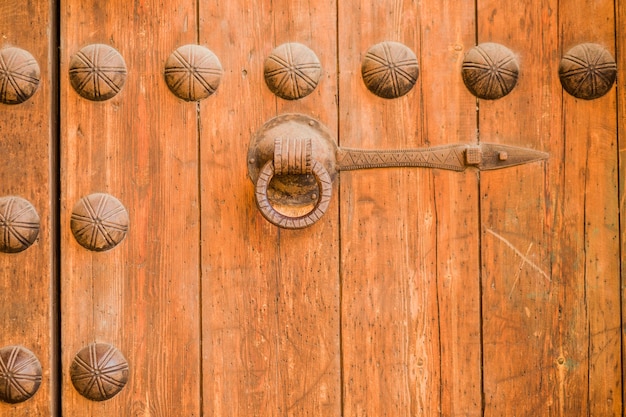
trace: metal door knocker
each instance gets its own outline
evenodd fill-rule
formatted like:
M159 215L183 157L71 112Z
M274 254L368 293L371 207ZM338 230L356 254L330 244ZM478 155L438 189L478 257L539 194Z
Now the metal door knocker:
M421 167L460 171L473 167L482 170L493 170L546 159L548 154L536 150L497 144L457 144L418 149L398 150L370 150L339 148L328 129L318 121L305 115L295 114L285 114L271 119L253 136L248 153L248 173L255 187L255 199L261 214L271 223L281 228L298 229L310 226L319 220L328 209L332 194L332 184L339 171L393 167Z

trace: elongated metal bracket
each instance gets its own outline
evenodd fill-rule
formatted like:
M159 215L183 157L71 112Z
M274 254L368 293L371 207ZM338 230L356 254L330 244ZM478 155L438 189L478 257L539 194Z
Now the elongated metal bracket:
M255 186L255 196L258 207L264 217L273 224L282 228L295 229L307 227L315 223L322 217L329 205L332 192L332 183L338 172L365 169L400 167L418 167L462 171L472 167L483 171L499 169L544 160L550 156L546 153L525 148L490 143L468 144L456 144L418 149L384 150L370 150L343 148L337 146L329 130L316 120L304 115L294 114L285 114L269 120L253 137L248 152L248 168L249 176Z
M504 145L487 143L483 143L475 145L469 145L459 144L421 149L399 150L368 150L341 148L337 149L337 170L344 171L363 169L397 167L416 167L433 168L456 171L463 171L467 168L472 166L482 170L494 170L541 160L547 159L548 154L530 149Z

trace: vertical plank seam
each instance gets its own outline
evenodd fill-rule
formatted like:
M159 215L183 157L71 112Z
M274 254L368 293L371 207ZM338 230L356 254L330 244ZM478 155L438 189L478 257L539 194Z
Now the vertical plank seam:
M276 331L274 343L275 355L275 395L276 401L274 405L276 408L276 412L280 415L287 413L288 408L287 399L287 393L282 398L283 403L281 403L281 389L286 387L279 387L281 374L280 361L280 342L281 338L280 317L279 305L280 295L279 288L282 281L282 273L281 234L282 229L278 226L276 236L276 255L277 261L275 275L275 284L273 296L273 302ZM272 23L272 41L271 48L277 47L277 26L273 0L269 1ZM274 109L274 116L277 116L279 111L279 100L277 96L273 95Z
M560 180L560 184L566 184L566 171L565 169L567 157L567 136L565 98L563 88L561 90L560 102L561 118L562 152L562 157L560 163L563 168ZM558 391L557 395L559 404L558 409L559 416L564 417L565 409L564 397L565 399L564 377L562 371L558 371L555 376L558 381ZM558 50L558 56L563 56L563 34L561 18L561 4L560 0L556 0L556 6L557 14L556 21ZM565 292L559 296L558 304L558 312L559 322L556 327L558 332L558 347L559 349L558 356L564 356L563 347L564 343L560 320L561 316L561 310L564 303ZM560 203L555 204L553 217L560 222L563 222L562 215L558 211L564 209L565 205L566 194L564 189L560 197ZM554 251L554 237L551 237L550 242L551 251ZM551 275L554 270L553 256L550 256L551 260ZM558 269L562 269L562 260L559 259Z
M345 413L345 384L343 330L343 290L344 286L343 263L342 220L342 197L341 176L340 172L336 179L338 197L337 202L338 252L338 305L339 303L338 316L339 370L339 415L343 417ZM340 27L339 23L340 13L339 0L335 0L335 50L336 68L335 73L336 83L335 101L336 111L336 128L337 146L341 145L341 133L340 78L341 69L340 66L341 61L340 56L340 42L339 33Z
M198 322L199 340L199 376L198 378L199 384L198 388L199 392L199 408L198 412L200 417L204 416L204 354L203 315L203 227L202 204L202 172L201 109L200 102L196 102L196 124L197 180L197 209L199 234L198 245L198 313L199 318ZM201 23L200 22L200 0L195 0L196 39L196 43L200 44Z
M273 298L274 311L276 331L274 343L275 345L275 376L276 380L275 389L276 407L277 415L286 415L289 408L287 401L288 396L286 393L281 398L281 388L285 389L286 387L280 387L281 377L281 352L280 348L281 334L279 302L281 294L280 293L280 285L282 281L282 274L283 268L282 264L281 243L281 233L282 229L278 226L276 238L277 256L277 263L275 284Z
M53 0L49 3L50 25L51 37L48 44L49 67L50 103L50 168L50 243L52 247L50 251L51 263L51 320L51 357L50 366L51 412L53 417L62 417L62 402L61 321L61 287L60 283L61 271L61 224L60 220L61 204L60 199L61 181L60 170L61 152L59 143L61 135L60 108L61 99L60 94L60 55L59 51L61 38L60 29L61 6L59 0Z
M439 226L440 226L438 213L437 194L433 176L431 174L430 177L432 182L434 215L435 233L435 241L434 245L435 251L435 295L437 311L437 328L439 356L439 414L441 414L444 409L443 404L444 395L443 372L443 357L441 323L441 306L439 288Z
M479 301L478 305L479 313L479 338L480 342L479 353L480 370L479 374L480 378L479 384L480 388L481 407L481 415L485 416L486 408L485 377L484 374L485 365L484 356L484 327L483 304L484 300L483 287L483 245L482 232L483 218L481 184L481 176L479 170L476 174L477 180L478 199L477 203L478 211L478 228L477 232L478 244L478 293ZM480 144L480 100L476 97L475 104L476 130L475 134L476 136L475 141ZM478 17L478 0L474 0L474 30L475 44L478 44L479 29L478 26L479 22Z
M619 267L620 279L618 280L620 297L619 309L620 313L620 333L619 331L621 356L620 364L621 386L621 414L624 415L624 403L625 399L624 384L624 357L625 353L624 346L624 334L623 330L624 310L623 289L624 281L624 267L622 263L624 258L624 252L623 247L624 243L622 228L624 225L622 221L622 195L618 195L618 229ZM624 163L621 156L620 123L621 110L623 103L621 99L622 95L619 92L619 80L618 83L618 93L616 97L616 146L618 165L617 186L618 190L618 194L623 194L623 181L620 174L623 171ZM614 50L619 72L624 73L622 67L623 59L620 53L623 41L620 37L622 18L620 0L614 0L615 30L615 45Z
M587 137L585 163L583 203L583 224L584 248L583 252L584 266L583 306L584 305L587 335L587 395L587 416L591 417L591 407L592 409L591 398L592 393L591 386L592 382L591 378L592 360L592 341L590 311L589 307L588 292L589 281L588 256L590 242L589 229L587 218L588 212L588 201L587 194L590 169L590 163L589 158L591 146L591 139L589 134Z

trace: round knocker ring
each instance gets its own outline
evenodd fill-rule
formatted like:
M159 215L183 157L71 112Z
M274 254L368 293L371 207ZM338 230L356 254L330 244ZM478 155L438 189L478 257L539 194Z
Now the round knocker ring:
M310 226L319 220L325 213L328 209L332 193L332 179L323 164L315 160L311 160L311 170L319 189L319 196L313 209L308 213L304 215L296 217L287 216L277 211L272 205L268 196L268 187L275 173L274 161L270 160L263 167L259 173L257 181L255 185L255 196L257 205L263 216L270 222L276 226L288 229L300 229Z

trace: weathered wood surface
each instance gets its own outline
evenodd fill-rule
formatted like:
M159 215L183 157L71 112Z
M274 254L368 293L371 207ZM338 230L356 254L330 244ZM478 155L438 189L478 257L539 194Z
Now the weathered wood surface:
M55 378L57 371L53 354L56 350L52 338L55 334L53 313L54 291L53 246L55 223L52 208L55 204L54 166L56 117L53 113L55 72L53 52L55 47L54 30L51 17L54 9L54 2L41 0L26 3L18 2L0 2L0 48L15 47L28 51L36 60L40 69L40 80L37 90L27 101L15 105L0 104L0 196L19 196L29 201L35 208L41 220L39 235L35 243L23 252L7 254L0 252L0 346L21 345L33 352L41 363L43 376L39 391L29 401L11 405L0 402L0 415L10 417L30 415L37 416L49 416L57 414L53 403L58 382ZM3 85L2 90L11 86Z
M0 45L28 49L41 65L40 89L24 104L0 107L3 156L0 166L0 195L19 195L33 202L42 220L39 238L32 248L18 254L0 254L0 345L21 344L37 354L45 371L41 388L34 398L17 406L0 403L0 416L56 416L56 388L62 383L63 415L106 416L433 416L617 416L623 414L623 255L626 166L618 137L625 134L626 5L605 0L504 2L497 0L458 3L381 0L377 2L258 0L129 1L62 0L59 85L55 87L53 1L0 3ZM319 223L301 231L280 230L268 223L257 210L245 159L250 138L270 117L291 112L307 114L328 126L343 146L364 149L415 148L482 141L530 148L550 153L548 160L490 172L400 168L340 173L329 210ZM77 395L67 373L75 353L92 342L110 342L123 352L130 365L129 383L114 399L96 404ZM89 252L76 242L70 231L71 210L80 197L97 192L109 193L124 203L130 215L129 233L119 246L102 253ZM618 58L618 86L597 100L579 100L563 91L558 76L559 59L570 47L585 42L599 43ZM468 49L481 42L498 42L513 50L520 63L519 81L511 93L498 100L476 100L463 85L460 66ZM73 91L68 74L70 60L80 48L97 42L116 47L127 62L127 78L121 93L102 103L86 100ZM217 92L198 104L176 98L165 84L164 65L171 52L187 43L211 48L225 69ZM414 89L398 99L382 99L367 90L360 69L368 48L382 41L402 42L415 52L421 69ZM300 42L315 51L322 65L322 78L312 94L294 102L275 97L263 79L264 59L284 42ZM61 123L61 216L55 219L56 198L55 123ZM62 339L55 333L52 303L61 285ZM61 253L61 282L54 282L54 259ZM62 345L62 375L57 379L56 354ZM60 89L61 113L55 118L55 88ZM54 247L57 220L60 225L61 248Z
M391 169L341 173L341 204L342 337L344 396L345 415L411 416L424 415L481 415L480 339L480 299L478 265L478 187L475 172L457 173L415 169ZM458 73L464 52L474 42L473 5L468 4L448 7L445 2L404 2L380 1L373 4L339 2L340 137L342 146L377 149L434 146L457 142L475 143L475 100L465 89ZM366 51L380 41L400 41L416 53L420 67L418 82L412 91L399 99L385 100L368 91L361 80L361 62Z
M622 373L621 377L622 385L622 399L624 399L624 381L626 374L623 365L625 359L626 349L626 338L624 338L624 333L623 328L626 317L626 297L624 291L624 286L626 282L626 183L626 147L624 144L624 138L626 134L626 15L626 2L619 0L616 3L616 54L618 75L617 88L617 127L619 159L619 209L621 214L620 219L620 233L621 255L620 259L621 271L621 293L620 291L622 311L621 319L622 359Z
M180 46L197 41L196 3L192 2L165 2L149 0L139 2L66 0L61 2L61 97L62 259L61 282L62 304L62 357L64 366L68 367L77 351L94 342L112 343L125 355L130 367L129 383L117 396L107 401L96 403L83 398L74 390L66 367L63 376L63 415L104 416L135 416L200 415L200 281L199 277L200 229L197 105L177 99L169 90L164 79L164 65L170 53ZM96 192L108 193L121 200L130 214L129 234L117 247L105 252L91 252L78 245L70 231L70 217L73 206L81 197ZM95 43L107 44L117 49L127 64L127 79L120 93L107 101L96 102L84 99L75 92L69 82L68 67L71 58L83 47Z
M557 75L560 58L570 47L583 42L601 43L613 52L614 38L613 1L600 1L507 3L483 0L478 2L478 42L499 42L513 50L519 56L521 73L517 87L507 96L498 101L479 101L479 128L481 140L525 146L549 152L551 156L547 162L481 174L481 233L485 416L530 415L620 415L622 411L620 341L619 258L617 184L617 153L614 91L595 101L578 100L563 92Z
M264 219L256 208L252 184L247 177L247 148L253 133L272 117L289 112L303 113L315 117L335 132L337 124L336 55L336 6L334 1L304 2L257 0L218 2L202 0L200 4L200 43L212 49L221 59L226 72L216 95L200 105L200 132L202 195L202 236L203 400L205 416L265 416L341 415L339 300L338 198L334 198L328 211L321 221L308 229L296 231L279 230ZM300 100L289 102L278 98L265 86L262 63L272 50L285 42L300 42L318 54L322 67L322 78L315 92Z

